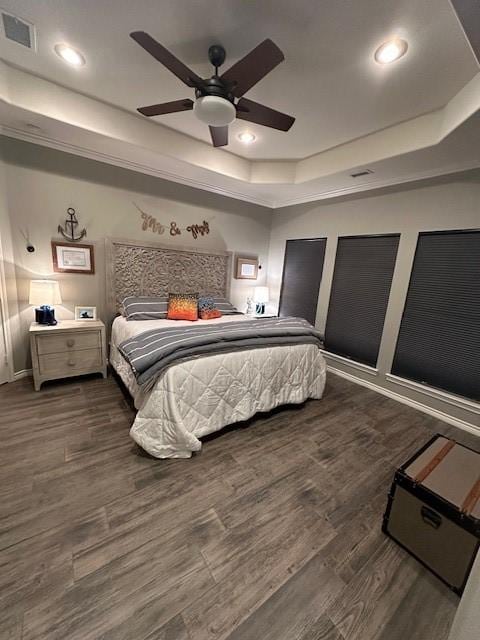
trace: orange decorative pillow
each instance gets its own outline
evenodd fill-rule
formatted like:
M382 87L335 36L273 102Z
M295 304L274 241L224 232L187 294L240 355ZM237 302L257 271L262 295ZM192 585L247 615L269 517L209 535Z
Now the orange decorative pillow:
M223 315L220 311L215 305L213 298L207 296L199 298L198 303L199 315L200 319L207 320L221 317Z
M169 293L167 319L180 320L187 320L194 321L198 320L198 293L180 294Z
M222 313L217 309L206 309L204 310L200 309L199 314L200 319L205 320L213 319L218 318L222 316Z

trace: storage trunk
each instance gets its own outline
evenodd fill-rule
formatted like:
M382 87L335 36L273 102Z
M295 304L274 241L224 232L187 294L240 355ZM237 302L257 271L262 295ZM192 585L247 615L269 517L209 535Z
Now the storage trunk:
M387 507L383 521L383 531L404 548L440 578L458 594L462 593L480 544L480 454L438 434L397 471L389 494Z

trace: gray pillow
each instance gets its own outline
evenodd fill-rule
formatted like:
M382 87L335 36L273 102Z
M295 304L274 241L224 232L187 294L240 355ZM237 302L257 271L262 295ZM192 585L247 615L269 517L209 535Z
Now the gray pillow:
M215 308L219 310L224 315L241 314L236 307L233 306L230 301L224 298L216 297L212 297Z
M168 296L129 296L123 300L122 305L127 320L137 320L166 319L168 310Z

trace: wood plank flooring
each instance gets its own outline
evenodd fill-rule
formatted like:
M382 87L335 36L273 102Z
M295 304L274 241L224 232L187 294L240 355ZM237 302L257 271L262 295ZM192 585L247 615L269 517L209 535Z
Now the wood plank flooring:
M127 435L135 414L114 378L91 378L48 384L37 394L28 378L0 388L0 435L1 443L0 490L0 640L380 640L445 640L459 599L379 531L393 470L438 430L471 445L475 438L364 388L330 374L324 399L275 411L206 439L202 452L189 460L157 461L140 450Z

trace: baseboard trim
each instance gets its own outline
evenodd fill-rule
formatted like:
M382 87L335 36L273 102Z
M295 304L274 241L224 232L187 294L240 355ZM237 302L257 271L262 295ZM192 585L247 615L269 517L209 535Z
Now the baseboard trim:
M332 360L341 363L345 364L352 368L357 369L369 375L374 376L378 376L378 369L370 366L350 359L333 353L322 349L322 353L327 361Z
M33 376L32 369L25 369L14 373L14 381L24 378Z
M412 381L387 373L386 376L387 381L439 400L446 403L461 409L480 415L480 404L458 396Z
M327 364L327 370L348 380L370 389L399 402L407 405L472 434L480 438L480 427L439 410L388 389L369 381L331 366Z

